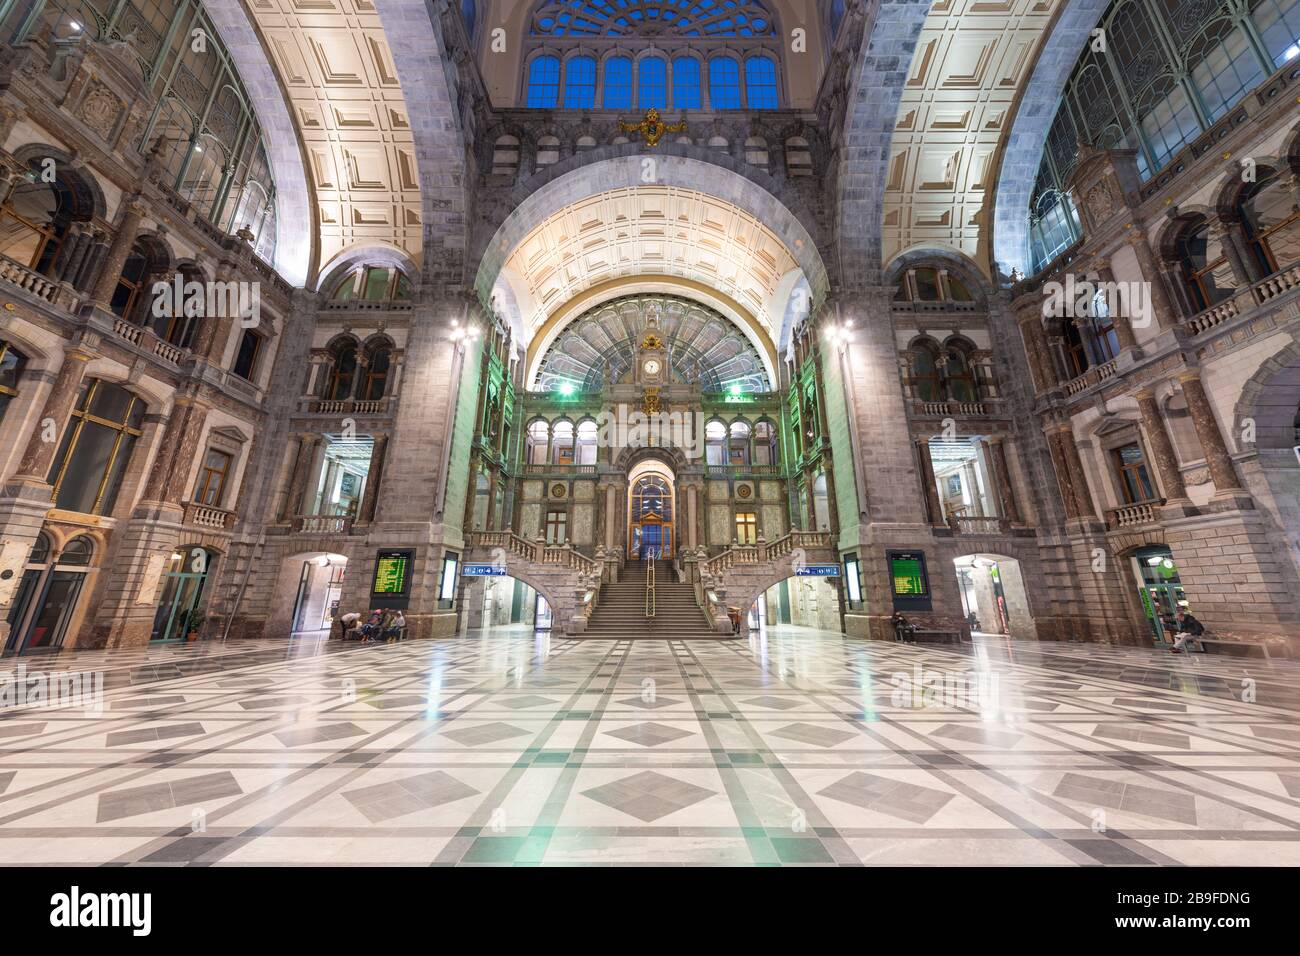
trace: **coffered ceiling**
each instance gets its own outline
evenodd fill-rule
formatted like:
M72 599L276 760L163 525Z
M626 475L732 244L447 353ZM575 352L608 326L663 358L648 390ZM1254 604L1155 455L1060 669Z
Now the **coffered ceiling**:
M799 268L781 240L763 223L739 207L700 192L674 186L647 186L612 190L569 205L537 226L518 243L502 269L501 280L507 282L530 339L551 317L586 290L624 278L649 276L678 278L717 291L737 305L773 339L778 333L792 283L782 280Z
M413 135L393 59L375 5L367 0L248 0L248 9L259 28L282 83L303 142L308 172L318 209L322 273L337 254L355 245L392 244L414 257L421 251L421 204Z
M944 246L968 255L988 274L991 207L988 203L999 167L999 143L1009 125L1014 101L1032 72L1038 45L1046 35L1054 13L1063 0L935 0L925 21L902 96L890 152L883 213L883 257L886 264L901 253L920 246Z

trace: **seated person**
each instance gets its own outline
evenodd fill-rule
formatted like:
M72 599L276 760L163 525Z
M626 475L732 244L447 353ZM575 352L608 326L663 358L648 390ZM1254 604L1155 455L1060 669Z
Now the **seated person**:
M1181 653L1189 640L1193 641L1205 633L1204 625L1188 612L1180 608L1175 617L1175 621L1177 629L1171 649L1172 653Z

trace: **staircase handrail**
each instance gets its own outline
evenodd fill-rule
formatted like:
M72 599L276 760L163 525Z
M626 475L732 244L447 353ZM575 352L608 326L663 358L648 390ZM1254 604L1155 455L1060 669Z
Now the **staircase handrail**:
M655 577L655 565L656 559L655 552L651 551L647 553L647 571L645 617L654 619L656 612Z
M772 560L791 553L796 549L821 548L833 547L833 534L828 531L792 531L770 542L747 545L733 545L719 554L702 562L701 571L715 575L738 565L757 564Z

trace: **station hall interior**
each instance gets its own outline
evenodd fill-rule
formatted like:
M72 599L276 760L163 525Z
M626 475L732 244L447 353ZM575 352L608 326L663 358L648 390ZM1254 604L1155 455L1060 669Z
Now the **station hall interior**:
M515 863L1200 865L1300 863L1300 1L1261 0L0 0L0 863ZM88 679L96 714L60 704L60 675ZM48 694L24 698L15 670L52 676ZM173 835L200 802L211 817L204 835Z

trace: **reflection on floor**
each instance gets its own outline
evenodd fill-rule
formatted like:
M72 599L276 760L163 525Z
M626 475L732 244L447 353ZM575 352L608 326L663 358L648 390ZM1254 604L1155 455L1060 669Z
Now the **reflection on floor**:
M576 642L541 635L472 635L448 641L358 646L300 640L190 645L0 661L0 686L15 668L103 673L105 708L9 706L0 711L0 863L319 864L1300 864L1300 664L1175 656L1150 650L984 640L973 647L921 647L843 640L831 633L775 629L748 642Z

